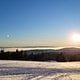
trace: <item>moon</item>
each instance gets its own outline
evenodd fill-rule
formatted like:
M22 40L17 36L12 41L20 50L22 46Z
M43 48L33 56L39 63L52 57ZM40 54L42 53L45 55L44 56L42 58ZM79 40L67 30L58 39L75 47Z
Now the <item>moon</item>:
M5 36L8 38L11 36L8 34Z

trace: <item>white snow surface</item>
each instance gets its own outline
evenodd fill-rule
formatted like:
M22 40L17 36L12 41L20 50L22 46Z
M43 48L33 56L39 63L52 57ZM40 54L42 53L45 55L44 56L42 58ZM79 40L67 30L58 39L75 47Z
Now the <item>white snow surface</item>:
M36 62L32 61L16 61L4 60L0 60L0 80L80 80L80 62L38 62L34 61Z

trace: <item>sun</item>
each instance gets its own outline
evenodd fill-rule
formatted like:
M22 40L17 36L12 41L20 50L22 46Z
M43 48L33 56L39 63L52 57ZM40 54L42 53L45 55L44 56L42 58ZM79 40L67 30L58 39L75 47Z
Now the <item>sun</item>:
M80 42L80 34L78 34L76 33L72 35L72 40L75 42Z

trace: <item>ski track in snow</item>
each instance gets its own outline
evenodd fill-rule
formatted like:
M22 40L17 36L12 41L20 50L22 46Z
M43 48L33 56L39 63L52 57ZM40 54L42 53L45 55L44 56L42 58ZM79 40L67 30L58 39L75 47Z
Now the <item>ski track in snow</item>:
M80 62L41 62L25 61L14 61L0 60L0 80L80 80Z

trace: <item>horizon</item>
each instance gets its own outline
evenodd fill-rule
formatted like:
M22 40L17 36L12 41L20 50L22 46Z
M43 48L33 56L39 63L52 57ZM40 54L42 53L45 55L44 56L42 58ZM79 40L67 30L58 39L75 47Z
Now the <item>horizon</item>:
M11 52L15 52L16 50L21 51L36 50L59 50L72 49L80 49L80 47L71 47L73 46L62 47L56 46L58 47L54 46L22 46L24 47L18 46L20 47L17 46L15 47L0 47L0 51L3 50L5 51L3 52L9 52L7 51Z
M45 45L40 46L36 46L32 45L33 46L29 45L31 46L0 46L0 48L34 48L39 47L43 48L46 47L44 48L50 47L57 48L57 47L70 48L80 48L79 46L75 47L77 46L43 46Z
M19 46L17 47L26 46L52 46L65 47L70 46L75 47L79 47L80 45L80 21L80 1L78 0L12 0L0 0L0 46L3 47L14 47Z

